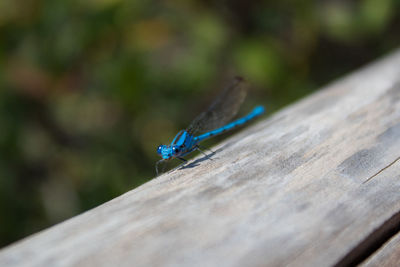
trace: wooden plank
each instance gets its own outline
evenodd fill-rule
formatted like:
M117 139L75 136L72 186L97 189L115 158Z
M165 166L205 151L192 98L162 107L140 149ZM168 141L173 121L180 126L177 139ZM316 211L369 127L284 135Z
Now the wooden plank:
M360 265L362 267L385 267L400 266L400 234L397 234L388 242L381 248L370 258Z
M215 147L216 153L211 162L201 157L189 163L186 168L167 173L99 207L3 249L0 253L0 266L249 266L329 266L337 264L346 265L357 263L373 245L376 239L381 239L385 222L397 223L395 216L400 210L400 51L386 58L332 84L312 95L257 123Z

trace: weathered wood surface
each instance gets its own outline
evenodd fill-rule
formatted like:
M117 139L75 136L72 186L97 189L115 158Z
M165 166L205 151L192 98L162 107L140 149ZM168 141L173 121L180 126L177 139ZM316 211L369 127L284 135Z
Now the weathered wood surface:
M101 206L4 249L0 253L0 266L257 266L321 266L348 265L360 262L372 253L376 243L399 224L400 192L400 51L328 86L322 90L247 128L214 148L217 152L210 161L200 157L189 163L187 168L167 173Z
M364 267L386 267L399 266L400 260L400 234L398 234L395 236L380 249L374 253L372 257L366 260L361 266Z

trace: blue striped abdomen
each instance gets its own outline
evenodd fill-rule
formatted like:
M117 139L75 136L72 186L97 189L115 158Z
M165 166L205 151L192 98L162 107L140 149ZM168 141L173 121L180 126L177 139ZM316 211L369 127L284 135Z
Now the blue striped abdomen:
M222 133L240 126L255 118L259 116L265 112L265 108L262 106L256 106L250 114L246 115L246 116L236 120L224 126L214 130L201 135L194 138L194 141L199 142L203 140Z

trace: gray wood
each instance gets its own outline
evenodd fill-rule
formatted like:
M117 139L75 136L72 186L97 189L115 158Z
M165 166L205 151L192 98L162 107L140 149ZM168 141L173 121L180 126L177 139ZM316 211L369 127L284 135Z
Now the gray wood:
M370 258L360 265L362 267L385 267L400 266L400 234L397 234Z
M10 246L0 251L0 266L256 266L331 266L337 264L348 264L364 253L365 248L379 238L379 231L400 209L400 52L396 52L383 59L325 87L320 91L288 107L266 119L261 120L213 148L216 152L212 161L200 156L189 163L186 168L169 172L105 204Z

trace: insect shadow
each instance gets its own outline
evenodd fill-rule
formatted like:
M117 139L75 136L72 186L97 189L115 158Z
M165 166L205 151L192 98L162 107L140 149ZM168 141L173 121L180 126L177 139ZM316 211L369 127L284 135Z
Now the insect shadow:
M181 170L184 169L188 169L193 168L200 165L201 162L208 160L213 160L213 158L212 158L217 152L218 151L214 151L207 149L207 150L211 152L208 154L203 153L204 156L195 160L195 161L188 163L185 162L178 166L177 169Z

